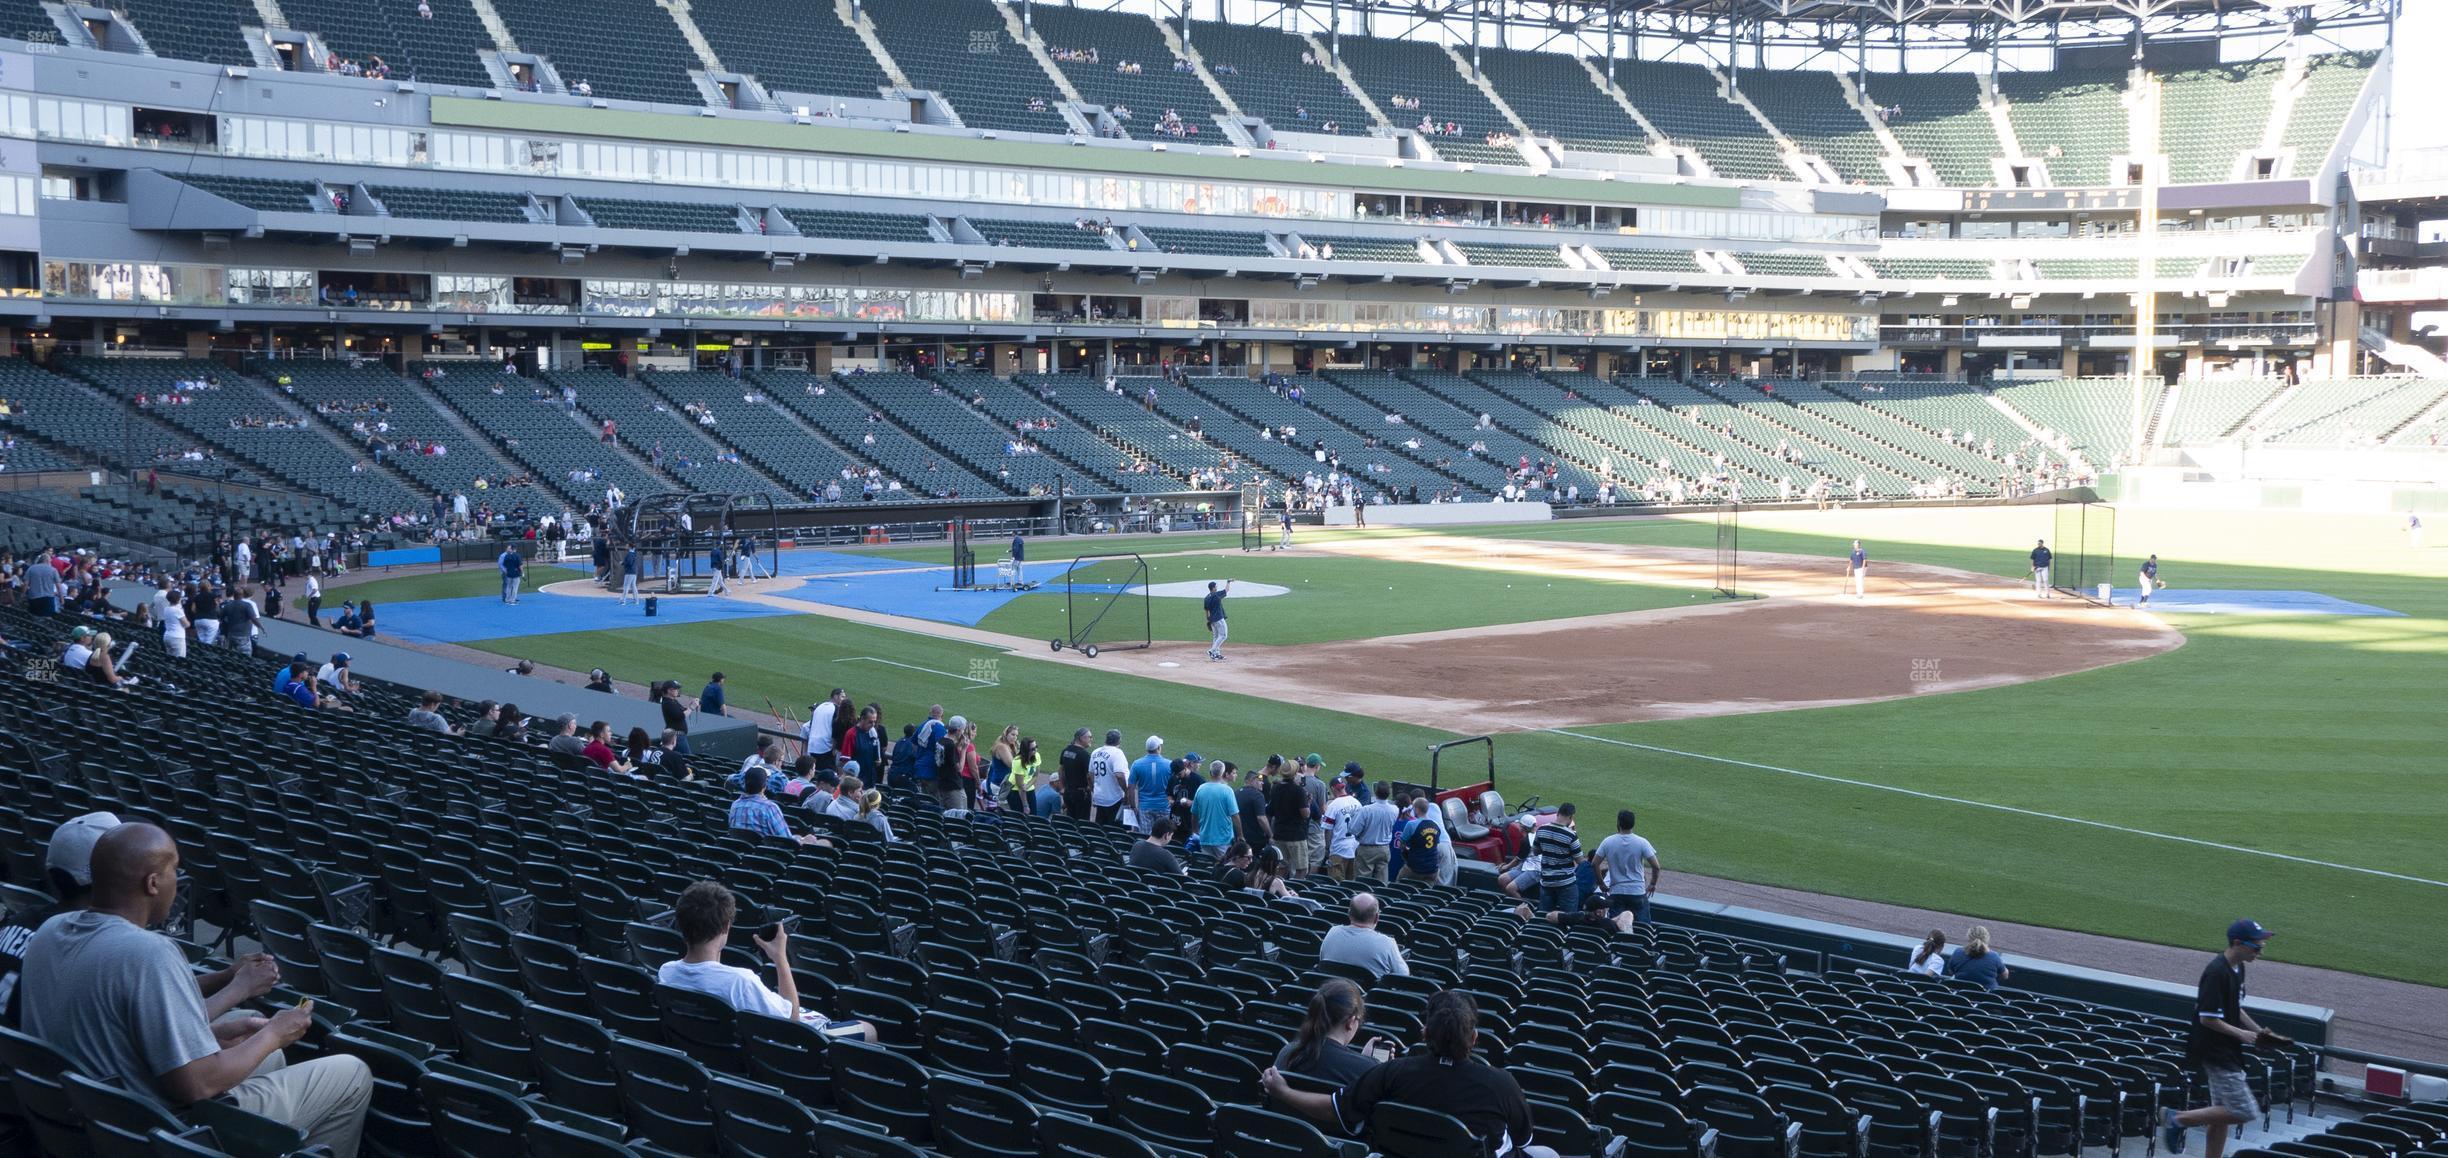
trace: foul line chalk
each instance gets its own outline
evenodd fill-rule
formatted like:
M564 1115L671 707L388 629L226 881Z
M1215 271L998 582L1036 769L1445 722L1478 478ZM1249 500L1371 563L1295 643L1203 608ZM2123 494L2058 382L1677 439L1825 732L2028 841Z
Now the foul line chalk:
M2225 851L2448 889L2448 882L2258 849L1982 801L1953 797L1890 785L1596 736L1559 728L1545 728L1544 732L1611 745L1782 774L1806 779L1882 791L1929 800L2020 815Z

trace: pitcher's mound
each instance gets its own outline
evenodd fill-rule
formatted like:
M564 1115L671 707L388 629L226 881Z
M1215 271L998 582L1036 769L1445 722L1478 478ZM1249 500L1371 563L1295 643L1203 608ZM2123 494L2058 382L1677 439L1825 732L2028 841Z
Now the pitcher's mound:
M1145 589L1150 596L1160 597L1202 599L1207 593L1206 581L1181 581L1148 585ZM1230 598L1262 598L1289 594L1289 588L1277 585L1251 582L1236 582L1231 589Z

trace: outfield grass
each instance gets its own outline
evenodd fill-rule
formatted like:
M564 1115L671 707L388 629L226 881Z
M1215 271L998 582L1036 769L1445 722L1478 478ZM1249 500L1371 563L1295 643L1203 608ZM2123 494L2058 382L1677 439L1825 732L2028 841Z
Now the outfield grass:
M1280 597L1232 596L1226 604L1235 643L1290 644L1345 640L1683 605L1708 593L1688 589L1575 577L1548 577L1365 558L1307 557L1295 554L1205 555L1148 559L1149 581L1155 584L1236 580L1288 588ZM979 627L1031 639L1051 639L1066 634L1069 597L1058 582L1018 598L984 617ZM1154 640L1201 641L1210 638L1197 598L1153 597L1146 601ZM1102 638L1116 638L1117 620L1139 614L1127 599L1110 613ZM1127 581L1127 572L1097 563L1099 580Z
M500 594L502 581L499 572L489 565L471 567L384 579L335 589L326 596L327 605L344 598L376 601L378 606L383 604ZM532 565L526 569L526 590L533 590L545 584L586 577L586 572L558 566Z
M2249 914L2284 932L2277 958L2442 985L2448 972L2430 941L2448 922L2448 832L2440 690L2448 684L2448 549L2413 554L2382 520L2125 510L2120 545L2161 554L2166 580L2181 587L2302 588L2403 611L2407 618L2169 616L2189 636L2186 647L2143 661L2016 687L1851 707L1575 730L1587 735L1768 766L1748 767L1534 731L1500 738L1501 777L1509 795L1638 807L1669 868L2165 943L2212 946L2226 921ZM1015 721L1053 749L1078 725L1166 735L1170 749L1253 762L1270 752L1313 751L1403 777L1424 773L1424 746L1449 734L1291 704L1063 666L974 646L812 616L498 640L480 646L576 669L695 671L716 660L732 675L735 702L804 704L836 684L884 704L889 722L914 721L936 701L994 726ZM2045 507L1997 510L1746 514L1746 549L1837 556L1860 534L1873 556L2016 576L2031 537L2049 533ZM1607 520L1464 531L1488 536L1709 546L1715 533L1707 521ZM2253 849L2422 878L2406 880L2253 855ZM1161 536L1172 550L1189 549L1199 536ZM1807 779L1777 768L1862 782Z

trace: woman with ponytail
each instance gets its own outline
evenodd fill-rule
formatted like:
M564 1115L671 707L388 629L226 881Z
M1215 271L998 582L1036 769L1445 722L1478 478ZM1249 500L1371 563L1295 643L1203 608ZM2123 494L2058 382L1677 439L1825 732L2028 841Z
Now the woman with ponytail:
M1279 1053L1274 1067L1282 1072L1310 1077L1345 1087L1378 1063L1392 1056L1392 1047L1379 1038L1370 1038L1364 1049L1354 1049L1351 1043L1361 1027L1366 1004L1360 987L1353 982L1338 978L1323 983L1313 995L1294 1040Z
M1922 944L1909 953L1907 971L1923 976L1936 977L1944 975L1947 961L1946 954L1947 938L1941 930L1932 929Z

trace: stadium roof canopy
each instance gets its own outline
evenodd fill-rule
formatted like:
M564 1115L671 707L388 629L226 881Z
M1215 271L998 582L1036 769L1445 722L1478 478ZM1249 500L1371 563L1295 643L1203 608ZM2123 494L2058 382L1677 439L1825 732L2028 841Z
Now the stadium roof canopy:
M2289 29L2306 32L2341 24L2363 25L2390 21L2408 0L1255 0L1258 7L1304 11L1311 21L1328 22L1330 13L1365 13L1394 21L1448 24L1478 20L1566 27L1613 26L1646 31L1722 24L1852 27L1863 25L2088 25L2161 28L2271 32ZM1154 8L1165 17L1206 8L1206 0L1154 0Z
M2275 0L1614 0L1591 0L1575 6L1598 11L1636 12L1791 21L1819 20L1843 23L1866 21L1880 23L2090 20L2228 16L2261 24L2288 19L2294 8L2322 6ZM2376 9L2391 6L2383 0L2372 0L2352 6Z
M1733 40L1760 46L1836 52L1855 38L1971 51L2126 43L2138 35L2146 42L2301 36L2329 40L2336 47L2370 48L2391 35L2396 17L2411 0L1077 0L1090 5L1147 8L1166 19L1236 6L1257 16L1253 23L1275 23L1317 31L1365 29L1374 35L1406 37L1441 28L1441 38L1454 42L1504 43L1504 28L1548 37L1578 37L1593 46L1607 34L1705 45ZM2354 29L2353 43L2333 38Z

